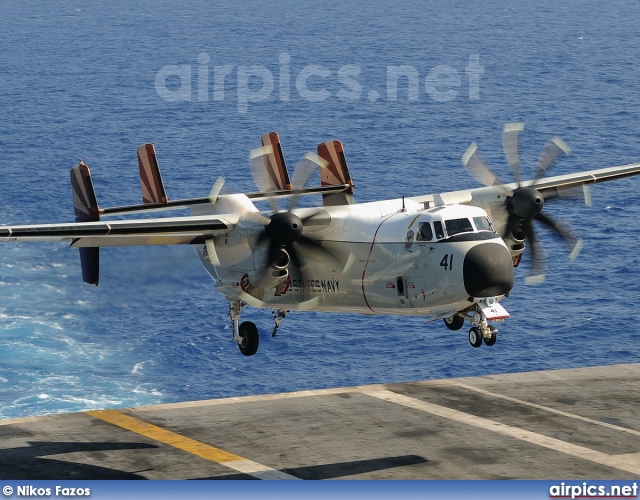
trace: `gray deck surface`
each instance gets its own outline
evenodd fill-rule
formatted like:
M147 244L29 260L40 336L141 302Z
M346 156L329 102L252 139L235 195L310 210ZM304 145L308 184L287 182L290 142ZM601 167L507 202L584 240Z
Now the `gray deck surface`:
M298 392L8 420L0 420L0 479L359 479L528 479L579 478L624 479L640 476L640 364L612 366Z

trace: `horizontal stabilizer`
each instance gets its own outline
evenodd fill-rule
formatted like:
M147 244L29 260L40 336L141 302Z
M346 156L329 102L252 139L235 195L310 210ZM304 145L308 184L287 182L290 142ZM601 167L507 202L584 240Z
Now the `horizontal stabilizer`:
M80 160L80 163L72 168L70 172L74 210L76 218L76 222L87 223L96 222L100 220L99 209L90 173L89 167ZM99 248L81 248L80 253L83 281L90 284L97 286L99 282Z
M194 207L200 205L205 205L210 206L211 202L210 196L177 200L172 200L167 203L151 204L142 204L127 206L104 208L100 208L100 214L104 216L123 215L128 214L150 212ZM249 200L260 200L282 198L287 198L320 194L339 193L348 192L353 188L348 184L333 186L330 185L308 188L262 192L255 192L243 193ZM221 198L226 195L220 195Z
M279 137L276 132L262 134L262 146L272 146L271 153L263 155L264 166L266 174L265 179L266 186L258 186L263 191L270 191L291 190L292 186L284 158Z
M321 183L322 186L332 186L349 185L350 187L347 191L339 193L323 194L323 203L325 206L346 205L354 203L353 191L354 185L351 179L347 165L342 144L339 140L325 142L317 146L318 155L327 162L326 168L322 168L320 173Z
M210 237L229 232L233 227L233 222L209 216L188 216L171 218L126 220L105 222L105 221L17 226L0 226L0 240L19 241L71 241L71 247L129 246L138 245L160 245L189 244L201 242Z
M153 144L145 144L138 147L137 149L143 204L167 204L168 200L165 190L157 160L155 148Z

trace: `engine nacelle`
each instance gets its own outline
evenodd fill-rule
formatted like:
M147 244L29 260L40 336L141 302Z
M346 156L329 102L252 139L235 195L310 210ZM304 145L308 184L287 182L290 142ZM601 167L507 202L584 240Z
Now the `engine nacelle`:
M510 235L504 239L505 243L511 254L513 261L515 267L517 267L521 259L521 255L525 248L524 242L526 237L524 230L520 224L517 224L513 229Z
M288 276L288 272L287 268L290 261L290 256L284 249L280 249L278 256L274 262L265 270L251 272L247 276L249 286L255 289L258 288L262 289L267 288L274 287L284 282Z

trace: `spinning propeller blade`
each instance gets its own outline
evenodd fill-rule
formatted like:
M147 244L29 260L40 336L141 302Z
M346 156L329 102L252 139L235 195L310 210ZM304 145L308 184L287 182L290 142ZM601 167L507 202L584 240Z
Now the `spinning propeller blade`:
M567 155L569 154L571 150L567 144L558 137L555 137L547 142L542 150L537 163L537 170L533 180L533 185L535 185L546 171L550 165L554 162L556 158L562 154Z
M315 153L311 152L307 152L297 163L294 172L292 182L293 187L299 190L303 189L306 185L309 179L314 172L319 169L326 168L327 162ZM294 209L300 197L300 193L291 197L288 210L290 211Z
M514 175L514 178L520 188L521 182L519 148L519 133L524 130L524 123L518 122L520 123L508 123L504 125L502 139L503 149L508 163L511 167Z
M571 249L570 258L571 260L575 260L579 254L583 246L582 239L575 236L568 225L558 219L554 221L543 213L540 213L534 218L554 231L564 239Z
M545 278L545 262L542 244L537 241L533 224L530 219L523 221L523 228L529 242L531 251L532 267L530 275L525 279L525 283L530 284L538 284L544 282Z
M218 177L218 178L212 187L212 188L208 197L210 202L215 205L217 201L225 182L224 178L220 177Z
M503 186L504 183L494 174L477 152L477 145L474 141L469 147L462 158L462 163L473 177L484 186Z
M535 187L550 166L559 156L570 152L570 148L557 136L546 143L537 162L537 169L531 183L523 184L521 179L519 149L519 135L524 129L524 123L508 123L503 127L502 143L506 159L512 170L517 186L515 190L508 190L480 157L477 151L477 143L472 143L463 156L462 162L472 176L485 186L497 186L507 195L505 202L505 210L509 214L502 235L503 239L509 237L516 229L523 234L531 249L532 267L531 274L525 281L530 284L544 281L545 260L542 245L536 238L533 220L538 221L560 236L570 247L570 257L573 261L579 254L583 244L581 239L575 236L568 225L558 220L553 220L542 212L545 198ZM586 186L580 193L587 207L591 204L589 191ZM566 196L567 191L557 191L546 195L547 200Z
M272 145L267 145L251 150L249 156L249 163L250 171L255 183L260 191L266 193L274 190L269 180L267 171L265 170L264 165L268 157L274 154ZM273 212L278 212L278 207L275 198L271 196L267 198Z

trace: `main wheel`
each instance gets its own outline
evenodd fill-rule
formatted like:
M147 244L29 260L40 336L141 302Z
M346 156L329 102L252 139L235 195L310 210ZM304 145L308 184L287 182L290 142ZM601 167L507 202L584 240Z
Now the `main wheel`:
M259 336L257 326L252 322L247 321L240 324L239 329L239 334L241 341L239 344L239 348L241 353L246 356L252 356L257 352L259 344Z
M443 321L449 330L457 330L461 329L464 325L464 317L457 315L453 315L453 316L446 318L445 317Z
M497 333L495 329L491 326L489 327L490 331L488 335L488 336L483 337L484 343L488 346L492 346L496 343L497 337Z
M476 348L481 346L482 342L482 335L478 327L472 327L469 331L469 341L472 347Z

